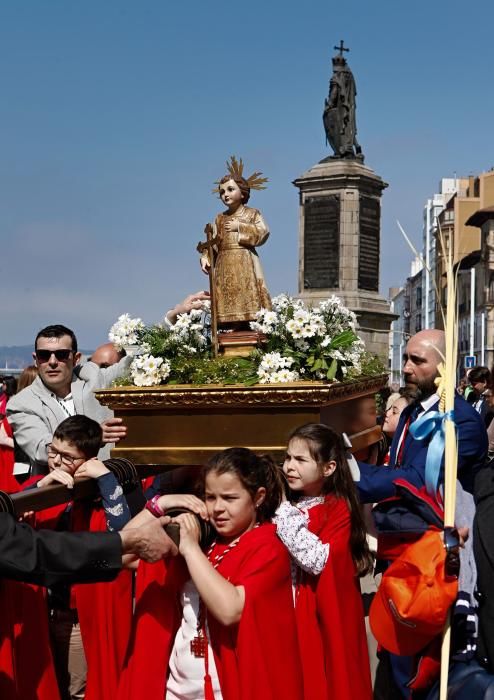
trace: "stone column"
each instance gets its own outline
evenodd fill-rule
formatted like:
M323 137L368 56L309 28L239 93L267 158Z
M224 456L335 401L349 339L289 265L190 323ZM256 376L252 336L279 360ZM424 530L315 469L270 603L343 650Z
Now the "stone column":
M299 295L305 302L316 304L334 294L340 297L346 306L356 313L359 324L359 333L366 344L367 349L387 360L388 355L390 323L396 316L390 312L390 305L379 293L380 235L380 203L382 191L388 186L376 173L356 159L339 159L330 157L323 160L294 181L294 185L300 189L299 261Z

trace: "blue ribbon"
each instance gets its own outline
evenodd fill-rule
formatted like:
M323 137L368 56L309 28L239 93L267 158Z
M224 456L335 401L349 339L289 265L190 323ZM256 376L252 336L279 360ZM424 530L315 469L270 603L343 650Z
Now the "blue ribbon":
M445 447L445 421L449 420L454 422L454 411L451 410L445 413L438 411L430 411L423 414L417 418L417 420L410 425L409 431L416 440L423 440L431 436L430 442L428 446L425 469L425 482L427 491L430 495L435 497L437 493L439 479Z

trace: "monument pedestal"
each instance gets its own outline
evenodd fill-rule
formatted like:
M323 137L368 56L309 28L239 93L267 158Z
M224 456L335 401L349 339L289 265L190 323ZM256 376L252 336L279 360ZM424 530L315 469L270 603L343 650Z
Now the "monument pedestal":
M201 466L215 453L229 447L240 446L247 447L258 453L270 453L278 462L284 459L288 435L295 428L307 422L323 422L340 431L346 430L355 411L355 402L363 397L371 396L386 384L387 375L340 383L296 382L289 384L245 386L241 385L219 386L167 385L152 387L123 387L96 391L98 401L114 410L116 417L122 417L129 431L126 439L118 443L112 453L113 457L125 457L138 465Z
M304 301L316 304L333 294L341 298L345 306L356 313L359 325L359 334L364 341L367 350L383 358L387 358L389 345L388 336L391 323L396 316L390 312L390 305L379 293L380 229L380 203L382 192L387 186L380 176L357 159L345 159L328 157L297 178L293 184L300 189L299 260L299 295Z

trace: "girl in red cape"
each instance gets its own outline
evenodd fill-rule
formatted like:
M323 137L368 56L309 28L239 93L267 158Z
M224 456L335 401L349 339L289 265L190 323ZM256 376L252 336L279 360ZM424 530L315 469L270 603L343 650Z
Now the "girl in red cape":
M278 535L290 552L294 565L294 591L297 625L304 680L304 693L306 700L370 700L372 696L371 680L362 602L358 578L372 569L372 557L367 546L364 523L341 437L328 426L320 424L307 424L297 429L291 434L283 469L294 500L282 502L275 515Z
M118 694L120 700L303 700L303 689L291 589L290 560L285 548L276 536L275 527L269 522L282 498L283 486L280 473L270 458L257 456L246 448L232 448L216 455L204 469L204 503L191 496L177 497L177 505L184 505L183 499L189 499L187 506L209 520L216 530L216 539L206 552L200 548L198 519L194 514L183 514L174 519L180 526L180 556L157 565L138 564L135 623L126 666L123 671ZM147 506L155 516L163 512L160 498L156 497Z

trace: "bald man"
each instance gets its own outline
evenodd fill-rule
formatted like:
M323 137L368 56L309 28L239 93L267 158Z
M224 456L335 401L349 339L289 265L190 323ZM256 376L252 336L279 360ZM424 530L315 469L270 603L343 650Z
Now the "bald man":
M425 465L430 438L416 440L408 430L409 425L422 413L439 410L435 381L439 374L438 365L444 359L445 349L445 337L443 331L435 329L421 331L410 338L405 350L403 371L405 384L409 394L414 400L402 413L391 447L389 466L376 466L359 462L360 478L356 483L362 502L376 502L394 495L394 480L401 478L420 488L425 484ZM455 419L458 441L458 477L464 489L472 493L475 473L485 464L488 447L486 429L478 413L460 395L455 395Z
M109 342L99 346L88 360L96 364L101 368L106 368L118 363L123 356L122 352L118 351L113 343Z

